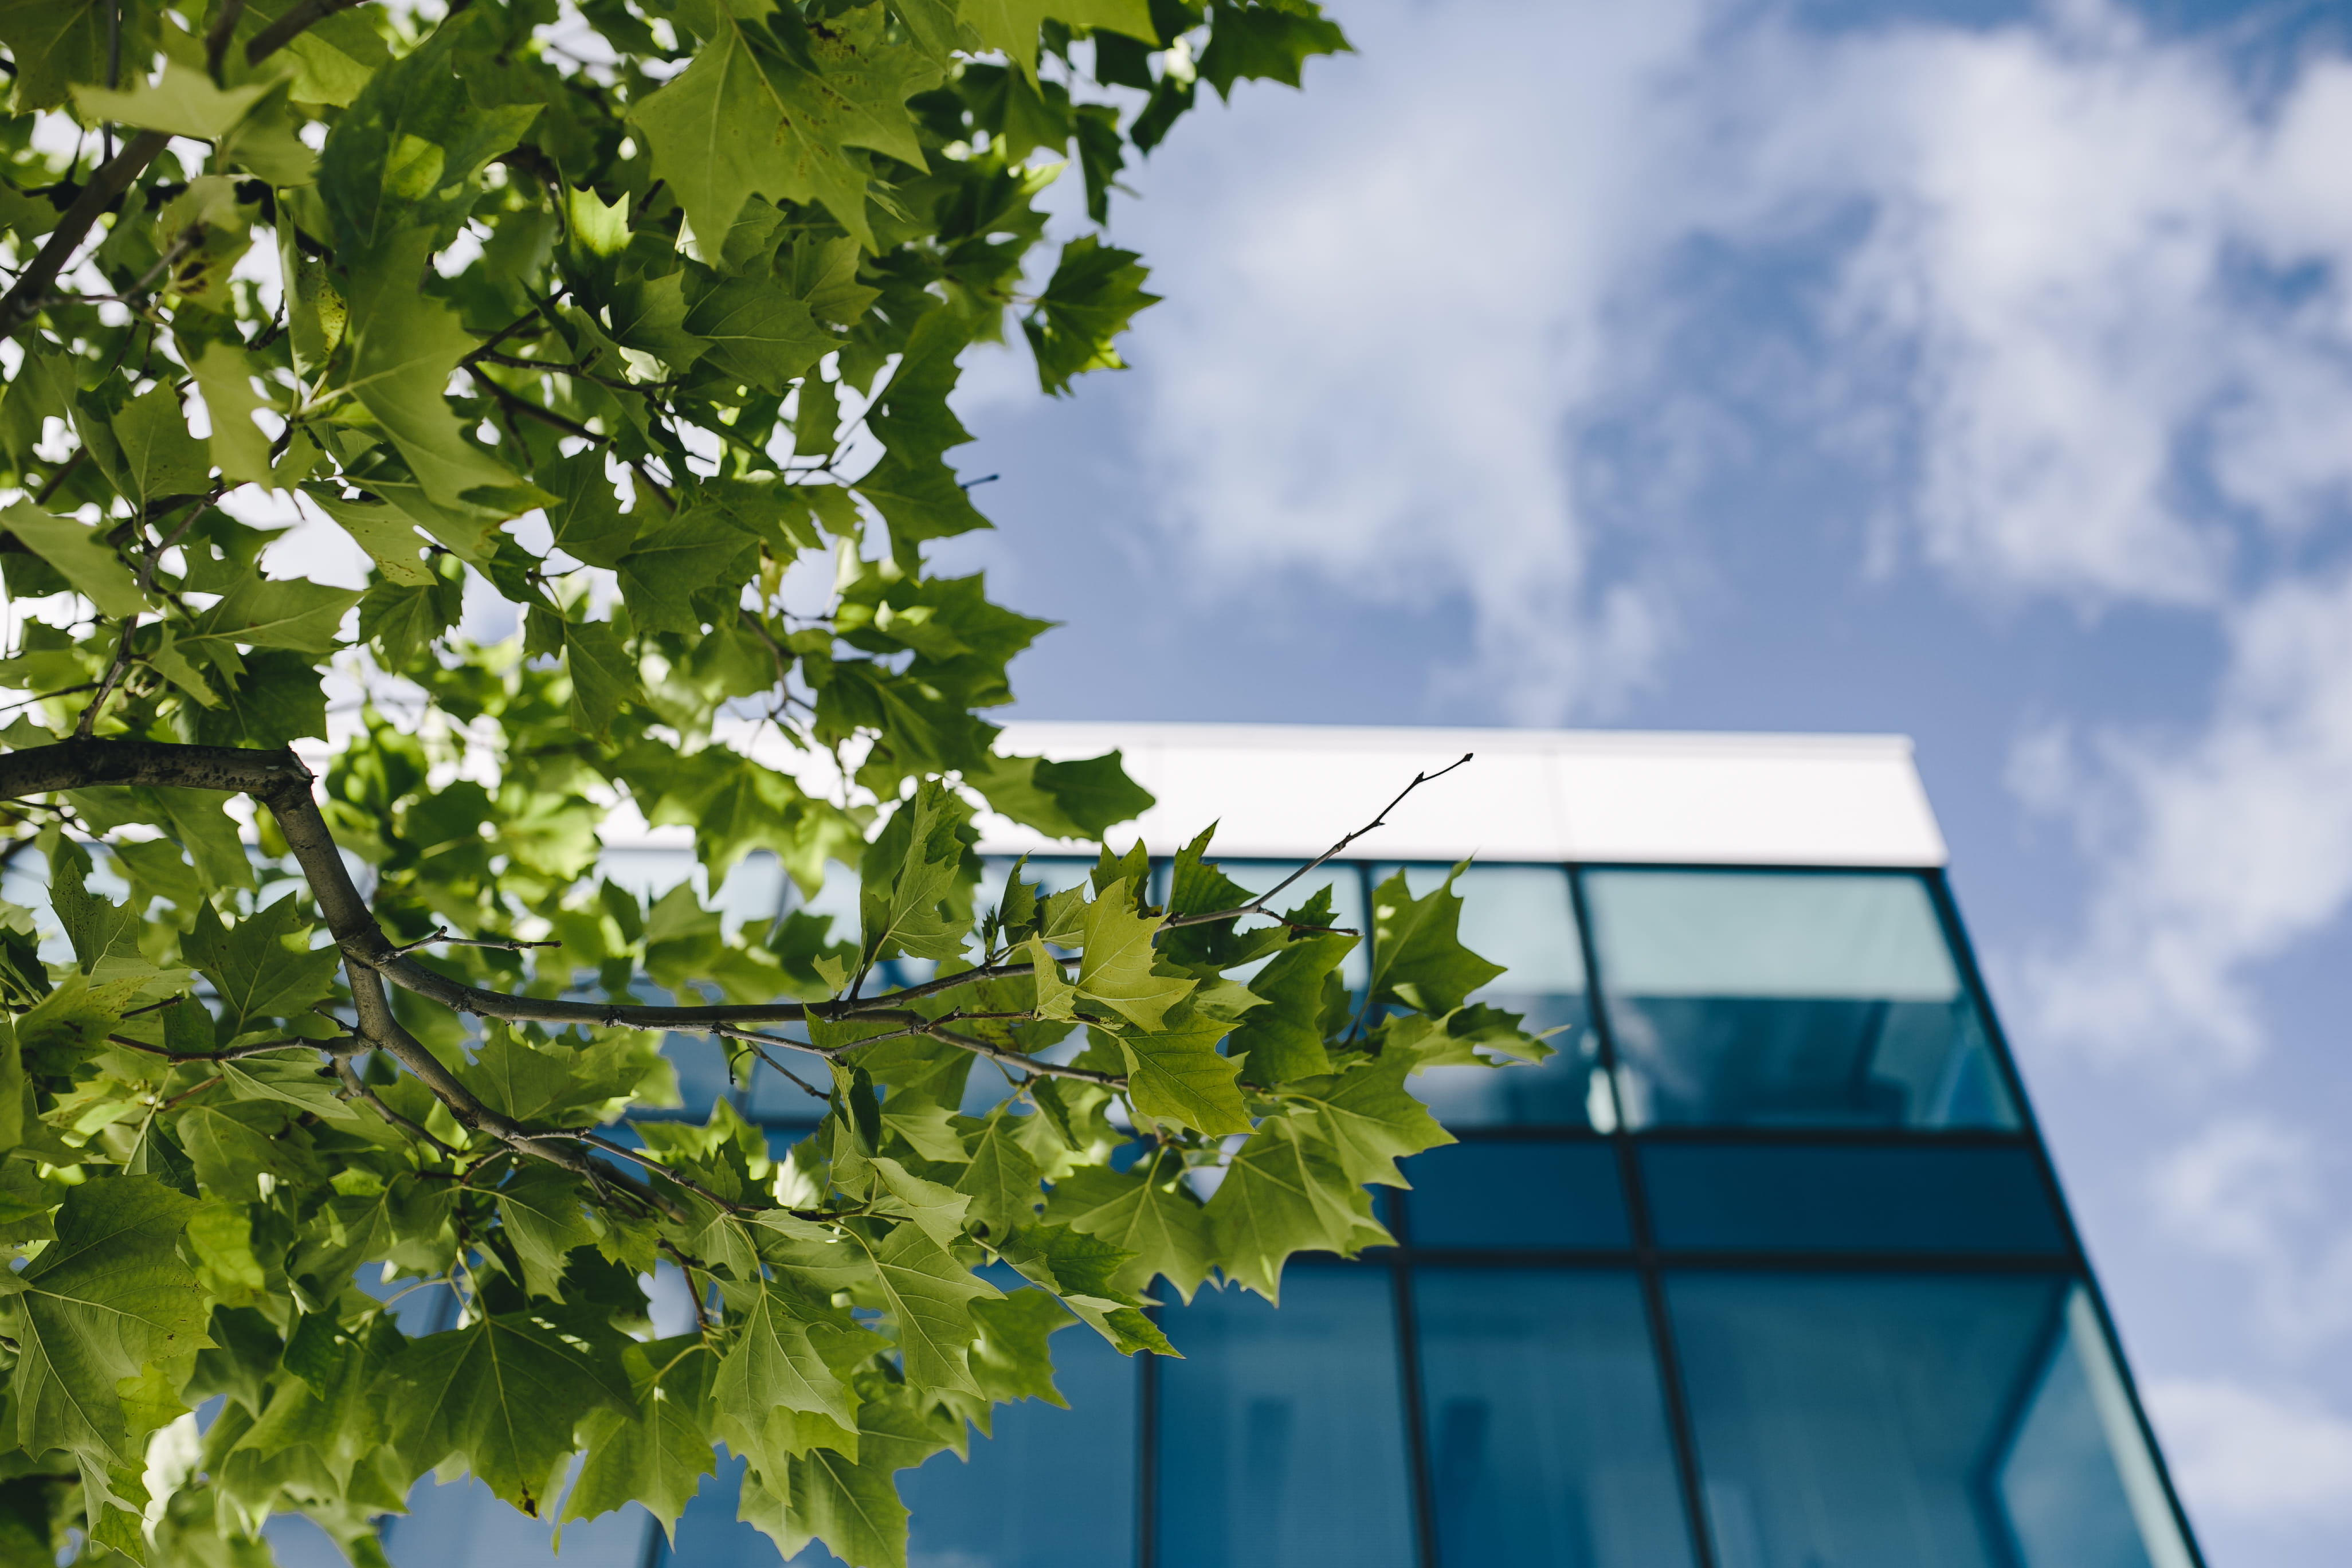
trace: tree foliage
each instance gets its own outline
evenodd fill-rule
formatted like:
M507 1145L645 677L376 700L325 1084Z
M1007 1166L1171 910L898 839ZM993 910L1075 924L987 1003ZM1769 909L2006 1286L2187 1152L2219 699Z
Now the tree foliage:
M896 1472L968 1441L1003 1401L1054 1399L1048 1337L1074 1324L1128 1352L1174 1353L1149 1308L1217 1278L1275 1296L1286 1257L1383 1240L1367 1192L1444 1134L1402 1087L1421 1067L1539 1058L1547 1047L1465 996L1492 972L1459 946L1453 894L1384 888L1374 991L1351 998L1328 901L1254 898L1192 846L1160 897L1139 847L1055 893L1018 875L982 898L975 810L1095 842L1150 803L1118 763L1002 756L982 712L1009 700L1006 665L1045 627L929 565L929 544L985 525L950 455L971 439L949 405L967 350L1021 333L1046 394L1119 361L1116 338L1151 300L1141 262L1099 233L1127 157L1158 144L1203 82L1298 81L1303 60L1346 46L1309 0L478 0L438 16L333 0L0 0L14 114L0 125L0 219L14 252L0 424L10 716L0 734L0 857L22 901L0 916L0 1537L9 1559L252 1564L270 1514L307 1513L360 1564L420 1476L465 1470L529 1513L585 1520L636 1500L672 1522L723 1447L749 1462L741 1509L788 1553L814 1537L859 1568L904 1563ZM691 883L649 900L598 872L601 823L617 810L689 829L708 889L762 851L813 893L835 862L856 867L859 903L845 930L805 911L731 927ZM721 1041L736 1075L793 1078L824 1106L815 1135L779 1151L728 1108L681 1121L665 1033ZM360 589L308 579L280 525L294 512L348 535L372 564ZM666 1270L687 1286L693 1331L654 1339L645 1282ZM1087 221L1056 247L1041 199L1075 157ZM454 1326L425 1333L399 1301L455 1298ZM1005 1091L986 1115L963 1114L975 1071ZM323 780L289 748L331 735ZM61 933L44 958L32 887Z

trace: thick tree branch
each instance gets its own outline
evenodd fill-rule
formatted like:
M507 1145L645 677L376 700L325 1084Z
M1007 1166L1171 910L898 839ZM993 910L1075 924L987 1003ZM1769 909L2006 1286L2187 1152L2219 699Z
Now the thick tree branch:
M100 216L111 208L172 140L166 132L142 130L100 167L56 226L34 259L0 300L0 342L13 338L38 315L58 279ZM248 64L258 64L315 23L364 0L303 0L257 34L247 45L246 54ZM216 76L219 54L208 49Z
M144 130L94 174L29 265L0 300L0 341L12 337L37 317L58 280L88 233L169 142L168 133Z

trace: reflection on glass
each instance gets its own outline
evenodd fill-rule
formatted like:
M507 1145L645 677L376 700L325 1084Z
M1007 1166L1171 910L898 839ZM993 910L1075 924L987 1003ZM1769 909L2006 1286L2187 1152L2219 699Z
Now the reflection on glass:
M2064 1322L1998 1463L1996 1488L2021 1568L2189 1568L2191 1562L2087 1294L2078 1287L2069 1295Z
M1586 877L1608 1012L1621 1064L1621 1099L1629 1124L1940 1127L2014 1127L2017 1120L1922 879L1908 875L1602 871Z
M1442 1563L1454 1568L1666 1568L1692 1560L1640 1288L1630 1273L1426 1269L1415 1273L1415 1314L1421 1335L1429 1458Z
M2101 1357L2107 1394L2090 1394L2070 1284L2048 1277L1748 1277L1691 1275L1670 1279L1668 1290L1719 1562L1726 1568L1789 1564L1906 1563L1959 1568L2185 1568L2186 1558L2165 1523L2172 1554L2148 1552L2127 1477L2137 1475L2161 1519L2161 1491L2111 1365ZM2098 1408L2103 1396L2121 1419L2108 1420Z
M642 1568L648 1531L656 1530L646 1510L635 1504L593 1521L564 1525L560 1561L553 1548L551 1519L531 1520L496 1496L479 1479L468 1479L444 1486L425 1479L410 1493L410 1514L384 1521L386 1554L395 1568L521 1568L536 1564L564 1568ZM744 1563L774 1561L772 1548L766 1559L743 1558Z
M1633 1245L1613 1149L1605 1142L1465 1142L1424 1151L1402 1167L1413 1185L1404 1199L1412 1247L1435 1248L1555 1249L1622 1249Z
M772 1541L751 1524L738 1519L740 1493L746 1467L745 1461L720 1454L716 1475L706 1475L676 1526L674 1543L654 1528L643 1561L644 1568L775 1568L782 1559ZM845 1568L822 1543L813 1543L789 1561L797 1568ZM560 1563L551 1562L548 1568L572 1568L568 1528L564 1553Z
M1653 1226L1659 1246L1675 1249L1932 1251L2064 1255L2067 1242L2033 1155L2026 1147L1832 1146L1664 1143L1639 1152Z
M1410 1568L1414 1559L1391 1285L1385 1270L1294 1267L1285 1274L1280 1310L1235 1289L1202 1293L1192 1307L1167 1312L1162 1325L1185 1359L1160 1364L1158 1546L1160 1563L1226 1568Z
M908 1568L1103 1568L1129 1560L1135 1540L1137 1369L1091 1331L1078 1326L1056 1332L1051 1340L1056 1383L1070 1406L1064 1410L1034 1400L995 1409L992 1438L973 1437L969 1463L941 1452L899 1480L900 1495L910 1511Z
M1513 1066L1496 1072L1472 1068L1434 1068L1417 1077L1407 1086L1448 1126L1560 1125L1611 1130L1615 1124L1605 1085L1596 1072L1597 1049L1588 1023L1587 984L1567 872L1557 866L1470 866L1456 879L1455 890L1464 901L1459 933L1463 944L1507 971L1471 999L1521 1015L1529 1032L1559 1031L1548 1038L1558 1054L1540 1064ZM1450 866L1417 865L1404 868L1408 888L1418 898L1440 886ZM1375 887L1397 872L1394 865L1371 867Z

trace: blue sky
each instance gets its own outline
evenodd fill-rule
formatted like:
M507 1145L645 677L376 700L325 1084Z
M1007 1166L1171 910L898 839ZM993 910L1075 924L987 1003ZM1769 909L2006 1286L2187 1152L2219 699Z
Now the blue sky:
M1314 66L1305 95L1264 87L1192 118L1140 173L1114 222L1170 297L1134 334L1131 370L1042 407L1016 355L974 373L966 400L998 534L961 547L1011 604L1067 622L1017 668L1023 716L1885 731L1910 732L1954 851L1953 877L2170 1455L2215 1568L2340 1564L2352 1534L2352 1072L2344 1050L2352 978L2352 24L2318 5L1576 4L1564 0L1341 0L1360 55Z

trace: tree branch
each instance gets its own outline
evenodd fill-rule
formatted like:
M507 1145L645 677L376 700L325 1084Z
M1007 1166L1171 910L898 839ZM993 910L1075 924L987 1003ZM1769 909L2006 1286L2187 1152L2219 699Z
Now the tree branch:
M38 315L44 300L89 232L163 150L172 138L163 132L142 131L100 168L63 216L33 261L0 300L0 341L11 340ZM251 39L246 52L248 64L257 64L317 22L364 0L302 0Z
M1318 858L1298 869L1250 903L1232 909L1170 917L1162 922L1162 930L1236 920L1251 914L1267 915L1278 920L1266 907L1269 900L1345 850L1355 840L1385 825L1386 816L1419 786L1442 777L1471 761L1475 753L1468 752L1435 773L1416 773L1413 779L1368 824L1345 836Z

